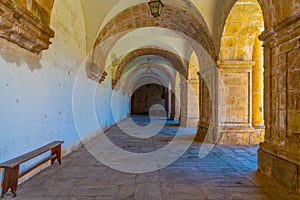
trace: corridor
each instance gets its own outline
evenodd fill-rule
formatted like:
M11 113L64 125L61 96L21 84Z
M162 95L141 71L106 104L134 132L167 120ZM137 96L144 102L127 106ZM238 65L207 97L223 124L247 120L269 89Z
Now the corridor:
M202 144L194 142L180 158L167 167L150 173L127 173L118 171L110 168L104 165L91 155L86 147L90 147L92 143L96 144L99 140L99 136L87 144L65 157L61 166L56 165L48 168L19 186L17 200L41 200L45 199L66 200L74 199L83 200L120 200L130 199L143 200L158 200L162 199L166 200L219 199L273 199L291 199L296 200L298 197L288 193L286 189L257 172L257 154L258 146L215 146L212 150L205 158L200 159L198 155ZM168 120L166 124L159 133L152 137L145 139L140 139L124 134L117 125L113 127L105 133L111 142L124 150L137 153L151 152L161 148L169 143L173 140L178 129L177 125ZM133 119L138 125L143 126L140 130L147 131L149 120L143 117L134 117ZM185 129L184 133L179 132L178 134L183 134L182 140L193 137L192 133L193 129ZM132 126L130 119L120 122L124 128L130 129ZM155 126L159 126L161 120L155 120ZM9 193L4 199L10 199L11 197ZM177 144L185 145L184 140Z

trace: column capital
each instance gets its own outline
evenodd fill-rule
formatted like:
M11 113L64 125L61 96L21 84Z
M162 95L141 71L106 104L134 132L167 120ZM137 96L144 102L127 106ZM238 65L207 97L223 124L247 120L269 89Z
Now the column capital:
M1 9L0 18L0 37L5 39L33 53L38 54L43 50L48 49L51 43L50 39L54 37L55 33L50 27L50 21L52 6L49 6L49 11L47 11L37 2L33 5L34 9L26 9L26 5L22 5L25 1L0 0L0 5Z
M218 68L219 67L247 67L251 66L251 67L255 65L255 61L237 61L235 60L231 61L225 60L227 61L217 61Z
M293 38L298 37L300 34L300 13L298 12L292 16L287 19L282 20L279 24L274 27L268 29L263 32L259 37L260 40L264 42L264 46L268 46L272 48L277 46L292 39Z
M254 64L257 62L253 61L217 61L218 69L220 70L224 70L228 71L229 70L233 72L233 71L240 72L252 72Z

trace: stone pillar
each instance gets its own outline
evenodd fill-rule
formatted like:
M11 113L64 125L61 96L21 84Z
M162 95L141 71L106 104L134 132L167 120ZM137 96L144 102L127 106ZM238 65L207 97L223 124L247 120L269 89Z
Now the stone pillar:
M187 127L188 108L188 85L187 80L183 80L185 81L181 81L180 86L180 126L183 127Z
M253 73L252 84L253 88L252 95L252 125L255 129L257 134L260 138L264 138L265 133L265 129L263 115L263 62L263 50L261 41L257 37L255 40L253 50L253 62L254 60L255 64L253 67Z
M164 88L164 91L163 92L165 96L165 106L166 116L168 119L170 115L169 114L169 92L168 88Z
M199 121L199 80L188 80L187 89L187 110L186 127L195 128L197 128L197 125Z
M176 91L171 91L171 114L170 118L171 120L175 120L176 106L176 97L174 93Z
M220 101L218 111L224 111L224 115L220 114L220 123L218 129L218 144L233 144L244 145L257 144L263 140L263 135L256 133L255 129L252 126L252 70L255 62L251 61L219 61L218 64L218 69L220 77L219 84L219 88L224 91L224 95L223 95L218 98L223 98L221 103Z
M175 121L179 121L180 119L181 102L180 88L179 84L178 86L176 86L174 90L175 90L175 114L174 119Z
M277 26L267 30L259 37L264 43L264 102L265 106L264 111L266 130L265 141L259 145L258 159L259 171L270 177L276 179L282 184L288 187L295 193L300 193L300 103L300 39L300 13L286 19Z
M261 41L257 38L255 39L253 50L253 62L254 60L255 64L253 67L253 78L252 104L253 108L252 109L252 123L254 127L260 127L258 126L264 127L263 112L263 53Z
M191 128L197 128L197 126L199 119L199 80L188 80L186 81L181 83L181 126Z
M172 117L173 110L172 109L172 90L167 88L168 102L168 118L172 120L173 120Z
M202 70L199 74L199 116L198 129L197 134L195 139L201 142L212 143L216 143L217 139L217 130L216 128L218 124L218 115L217 111L218 99L218 91L217 87L218 77L217 73L216 66L212 66Z

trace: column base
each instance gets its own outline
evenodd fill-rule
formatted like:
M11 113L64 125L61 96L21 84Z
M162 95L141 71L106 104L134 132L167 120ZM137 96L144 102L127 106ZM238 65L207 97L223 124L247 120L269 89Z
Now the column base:
M181 121L181 125L182 127L191 128L197 128L198 126L199 118L198 116L196 117L192 117L182 118Z
M218 130L218 140L217 144L226 145L256 145L264 141L265 129L264 127L257 127L257 128L250 126L242 126L238 127L221 127L223 128Z
M207 143L216 144L217 140L217 129L215 125L211 125L203 124L201 122L198 124L198 128L196 136L194 140L197 142L203 142Z
M265 126L253 127L246 126L234 127L222 127L222 128L214 126L211 126L200 124L199 123L197 135L195 140L201 142L209 142L221 145L256 145L264 141L265 130Z
M284 185L292 192L296 194L300 194L300 163L299 158L290 156L290 153L283 150L279 150L271 145L266 143L261 143L260 148L258 152L258 167L260 172Z
M206 135L208 131L208 127L204 126L205 125L198 124L198 128L197 133L194 140L198 142L204 142Z

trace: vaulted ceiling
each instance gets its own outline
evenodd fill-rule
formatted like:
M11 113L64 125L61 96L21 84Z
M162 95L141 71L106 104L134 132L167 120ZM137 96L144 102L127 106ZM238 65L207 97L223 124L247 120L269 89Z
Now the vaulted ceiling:
M164 5L171 5L185 12L191 13L201 23L206 25L214 41L214 46L218 49L222 32L222 30L228 14L232 6L236 0L170 0L163 0ZM108 0L81 0L82 4L83 11L85 18L86 22L87 40L87 52L92 48L97 37L103 27L114 17L120 13L128 8L141 4L147 3L147 0Z

